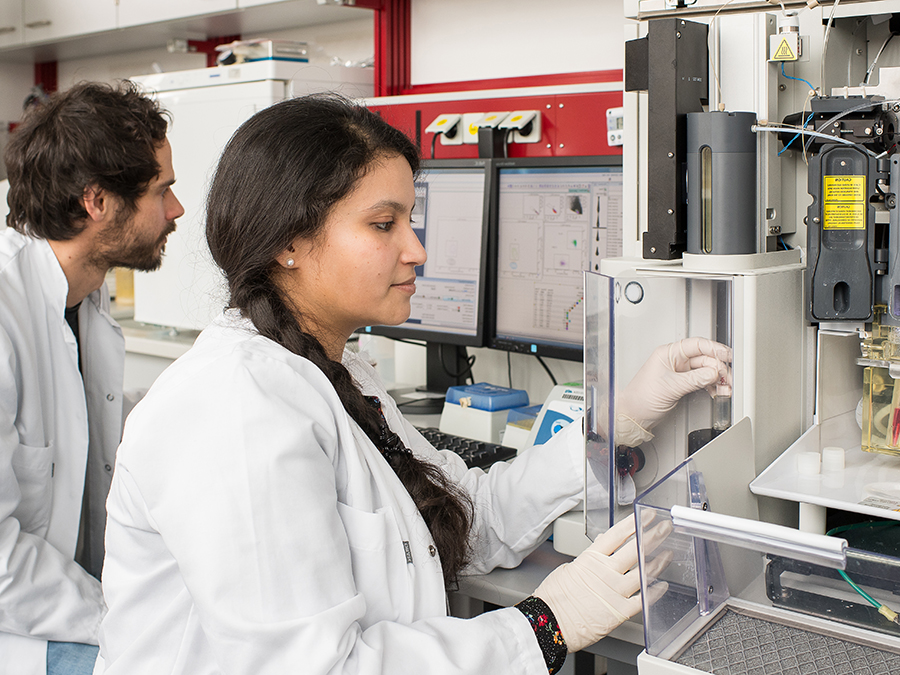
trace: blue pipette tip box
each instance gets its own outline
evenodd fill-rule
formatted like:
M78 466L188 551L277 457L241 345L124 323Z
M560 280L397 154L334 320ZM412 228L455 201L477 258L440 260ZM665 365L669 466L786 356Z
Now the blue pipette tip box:
M491 412L526 406L529 402L528 395L525 390L513 389L486 383L478 383L470 385L453 386L447 389L445 402L460 405L460 401L465 398L471 398L470 407Z

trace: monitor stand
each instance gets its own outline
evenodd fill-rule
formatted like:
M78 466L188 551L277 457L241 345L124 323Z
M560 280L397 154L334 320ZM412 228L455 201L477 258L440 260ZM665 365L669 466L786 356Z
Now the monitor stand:
M468 354L465 346L431 342L426 342L426 385L421 387L392 390L389 393L403 413L420 415L439 414L443 411L445 393L449 387L465 384L469 376Z

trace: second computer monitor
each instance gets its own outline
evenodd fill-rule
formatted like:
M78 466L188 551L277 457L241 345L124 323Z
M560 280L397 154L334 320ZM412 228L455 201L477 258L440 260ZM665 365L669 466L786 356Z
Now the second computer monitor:
M489 263L491 281L489 346L498 349L575 360L583 360L583 271L599 269L599 259L622 255L622 169L620 156L586 157L500 159L494 161L495 207L491 217L492 250Z

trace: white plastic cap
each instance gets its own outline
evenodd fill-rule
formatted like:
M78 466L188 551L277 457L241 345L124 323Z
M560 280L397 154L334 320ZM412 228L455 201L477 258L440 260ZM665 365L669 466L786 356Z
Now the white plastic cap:
M842 447L829 446L822 449L822 471L826 473L829 472L840 472L844 470L845 466L845 451Z
M799 17L796 12L787 12L778 17L778 28L779 32L786 32L788 31L795 32L799 31Z
M810 476L819 475L821 459L819 452L800 452L797 456L797 469L800 476Z

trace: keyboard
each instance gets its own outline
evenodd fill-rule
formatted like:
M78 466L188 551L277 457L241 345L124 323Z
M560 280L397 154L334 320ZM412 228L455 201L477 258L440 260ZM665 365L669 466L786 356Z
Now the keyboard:
M430 427L417 427L418 431L437 449L445 449L453 451L461 457L469 468L477 467L487 469L496 462L508 460L516 457L517 449L497 444L470 439L445 433L436 428Z

